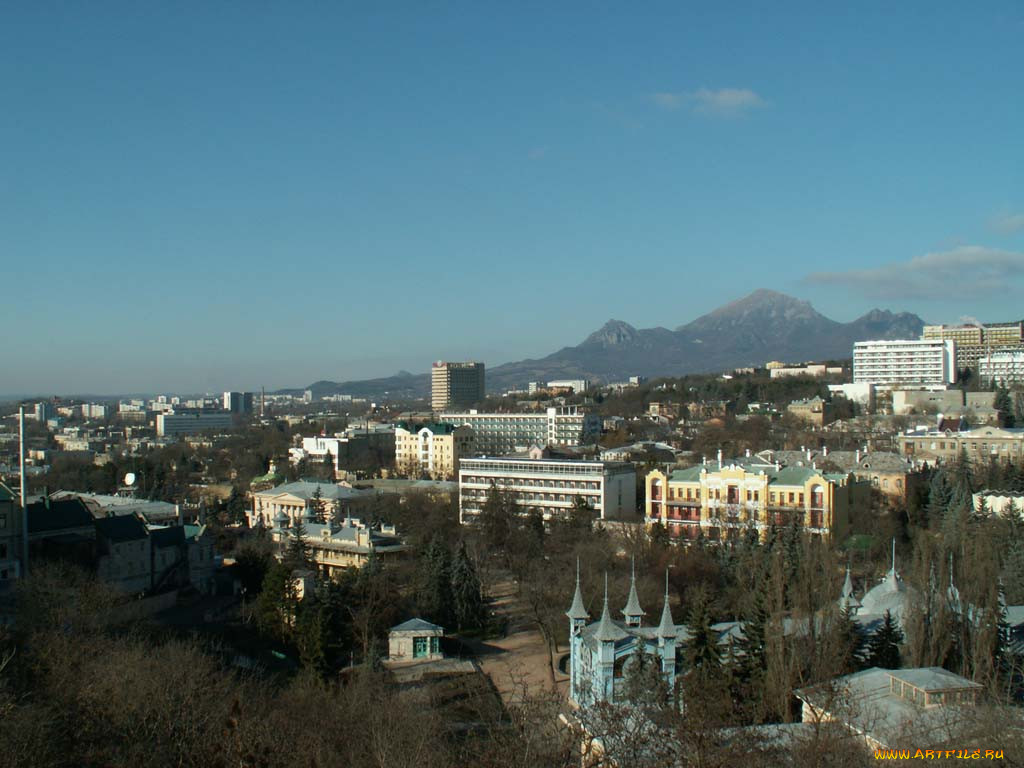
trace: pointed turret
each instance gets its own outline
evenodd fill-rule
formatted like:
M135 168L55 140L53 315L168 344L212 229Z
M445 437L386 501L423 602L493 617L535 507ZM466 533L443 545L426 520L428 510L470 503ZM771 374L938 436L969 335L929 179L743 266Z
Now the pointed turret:
M595 639L601 642L614 642L629 636L628 634L613 622L610 615L608 600L608 581L606 572L605 577L605 587L603 609L602 614L598 628L595 634Z
M572 603L566 614L569 619L573 622L574 626L576 622L584 622L590 617L584 606L580 585L580 571L579 560L577 560L577 567L575 591Z
M851 614L855 614L857 610L861 607L861 603L856 597L853 590L850 567L848 565L846 569L846 574L839 604L840 609L846 611Z
M666 568L666 579L663 609L660 622L656 631L657 636L662 639L674 639L677 635L676 627L671 614L669 598L668 572Z
M636 590L635 575L635 559L631 564L631 585L627 603L622 612L625 617L626 626L640 626L645 613L640 606Z

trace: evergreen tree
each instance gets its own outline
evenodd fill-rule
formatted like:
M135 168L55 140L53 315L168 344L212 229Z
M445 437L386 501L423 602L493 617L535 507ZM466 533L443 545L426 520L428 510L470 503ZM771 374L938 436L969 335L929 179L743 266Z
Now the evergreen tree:
M717 633L711 628L711 619L708 595L704 588L700 588L695 591L695 598L691 609L688 623L691 635L687 648L687 659L691 667L704 675L712 674L719 669L721 662Z
M930 481L927 508L928 517L932 525L936 525L944 519L952 497L952 493L945 470L939 469L934 472Z
M468 554L464 541L457 551L451 565L451 589L455 620L459 630L478 628L484 623L484 607L481 592L481 583L475 568Z
M290 571L282 564L275 561L267 570L262 587L254 607L254 615L257 625L264 634L280 640L288 640L291 636L292 623L294 616L294 604L291 598L292 589Z
M888 669L900 669L900 647L904 639L902 631L887 609L884 615L882 624L868 642L868 665Z
M323 498L320 485L318 484L310 502L310 508L315 522L322 524L326 522L326 504Z
M1000 412L1005 427L1011 428L1015 426L1015 410L1013 401L1008 390L1004 386L999 386L995 391L995 395L993 403L993 407Z
M314 566L309 545L306 539L306 530L301 515L294 517L283 558L283 563L290 573L297 569L302 570L312 570Z
M767 667L766 653L768 624L769 619L765 581L760 580L756 589L751 596L749 609L744 618L741 638L737 644L737 674L742 682L756 684L762 678Z
M1005 591L1005 596L1009 604L1018 605L1024 603L1024 524L1016 512L1012 511L1006 530L1007 532L1002 569L1002 579Z
M417 597L417 605L422 615L427 619L443 626L452 626L453 600L451 586L451 555L441 535L434 535L421 561Z
M862 667L865 642L860 630L848 609L844 608L839 611L836 629L837 635L839 656L838 661L842 674L848 674L858 670Z
M484 538L489 547L497 551L503 550L507 545L512 535L515 515L515 503L508 493L500 490L492 485L482 506L479 517Z
M328 670L329 621L326 608L311 596L299 609L296 616L295 637L295 644L298 650L300 662L303 668L318 677L324 677Z
M661 669L661 660L657 655L646 653L642 639L638 639L633 653L626 663L624 685L625 697L631 703L638 706L662 708L667 704L669 697L668 686Z

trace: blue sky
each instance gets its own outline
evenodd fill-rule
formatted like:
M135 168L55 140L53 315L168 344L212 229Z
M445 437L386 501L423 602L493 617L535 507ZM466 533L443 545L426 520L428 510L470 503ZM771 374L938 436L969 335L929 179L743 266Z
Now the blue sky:
M612 3L30 3L0 7L0 255L6 287L0 309L6 357L0 392L192 391L293 386L427 369L430 359L483 359L491 366L576 344L612 316L642 327L678 325L762 286L796 295L834 319L849 320L874 307L913 311L930 321L1020 319L1024 267L1024 7L1019 3L852 3L823 12L821 3L647 3L640 10Z

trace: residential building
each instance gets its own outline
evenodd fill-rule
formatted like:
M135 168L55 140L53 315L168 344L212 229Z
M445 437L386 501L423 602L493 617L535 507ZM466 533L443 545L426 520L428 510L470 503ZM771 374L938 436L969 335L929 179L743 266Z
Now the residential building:
M142 519L134 515L123 515L95 520L96 538L96 570L100 579L126 593L141 593L151 589L153 573L152 553L149 533Z
M844 540L849 531L851 519L858 509L867 509L869 502L869 485L844 473L829 473L812 466L783 466L746 458L727 463L700 465L667 473L656 469L647 475L645 516L647 524L662 523L671 537L686 540L704 539L714 541L737 537L745 531L755 531L763 541L772 526L785 526L795 519L809 533L839 541Z
M438 361L433 364L431 372L431 403L433 411L441 411L448 408L466 408L477 404L485 400L485 365L480 362L448 362Z
M395 465L397 473L411 477L428 477L432 479L454 479L461 458L472 455L474 448L474 430L467 426L457 426L447 423L409 424L402 422L395 426Z
M869 749L882 750L911 745L926 745L934 748L959 747L958 736L970 718L964 708L973 708L984 690L982 685L939 667L914 668L891 670L874 667L819 685L796 690L794 694L802 703L802 722L809 723L837 722L842 724L863 740Z
M1003 428L992 426L984 426L973 429L915 429L897 437L901 454L916 462L926 461L930 463L955 460L963 450L970 461L1007 461L1018 463L1024 456L1024 428Z
M157 436L164 437L196 433L208 430L219 430L230 429L233 425L233 415L228 412L207 412L199 411L193 412L178 411L167 413L159 413L156 417Z
M895 452L859 450L851 451L832 451L824 448L819 450L814 449L794 450L768 450L757 453L756 458L769 465L777 463L781 466L815 467L852 475L859 480L865 481L884 495L897 499L905 499L909 490L922 480L921 474L915 468L913 462Z
M823 377L829 375L842 375L845 370L841 367L832 367L821 364L808 364L804 366L790 367L783 367L779 366L769 367L769 372L770 378L780 378L800 376L817 377Z
M253 493L253 508L247 512L247 521L250 528L260 527L271 529L278 513L284 513L290 525L301 517L317 503L317 497L322 505L324 517L339 518L348 516L359 503L374 496L373 491L362 491L336 484L309 480L299 480L267 490Z
M956 346L953 340L879 340L855 342L853 350L853 382L880 385L922 384L950 384L956 382Z
M980 357L978 361L979 376L982 381L989 382L994 382L1002 386L1024 383L1024 350L995 352Z
M241 415L248 415L253 413L254 392L224 392L223 397L223 410L232 414Z
M39 561L68 561L88 569L94 566L96 554L96 530L93 516L83 502L76 498L53 500L46 496L41 500L27 504L26 511L29 533L29 566Z
M41 424L45 424L51 419L56 418L57 414L55 405L49 401L43 401L36 403L34 409L34 419Z
M814 427L820 428L835 420L831 404L825 401L818 395L812 398L796 400L791 402L786 409L788 413Z
M568 390L576 394L583 394L588 388L586 379L568 379L566 380L556 380L547 382L546 387L549 390Z
M83 419L87 419L102 420L107 418L109 411L108 406L103 404L97 404L83 403L80 407L80 414Z
M891 391L892 407L892 414L901 415L929 413L948 413L961 410L964 403L963 391L958 388L941 388L913 389L895 389Z
M863 407L873 411L875 404L875 388L873 384L867 383L844 383L842 384L831 384L827 385L829 391L833 396L838 395L858 404Z
M636 513L636 470L631 463L545 458L542 449L532 449L527 457L475 458L461 459L459 471L459 496L460 522L467 523L477 518L492 488L510 492L523 513L539 512L546 519L568 516L575 505L585 501L598 519L629 519Z
M1024 351L1024 321L1002 323L959 325L924 325L921 339L926 340L950 340L956 343L956 358L955 363L957 370L972 369L977 367L981 358L993 352L1000 352L1010 350Z
M337 522L318 523L314 521L311 508L302 512L301 518L305 532L303 537L312 560L319 572L329 578L340 576L345 569L362 567L372 557L390 557L405 552L408 548L395 531L394 526L382 525L373 527L356 518L346 517ZM277 547L277 556L280 560L287 549L289 538L295 535L294 525L284 512L278 512L274 519L271 537Z
M297 464L304 459L311 462L324 462L329 455L336 477L340 477L346 470L374 466L382 466L389 465L393 459L395 450L395 434L393 426L388 428L362 429L349 429L343 434L337 434L333 437L319 436L302 438L301 446L289 449L290 463Z
M600 437L602 422L600 416L580 406L549 407L543 413L481 413L477 411L442 413L440 418L443 422L471 427L475 435L475 451L482 455L502 455L526 450L533 446L568 446L594 442Z
M389 660L395 662L436 660L445 658L439 644L444 635L444 628L419 618L414 618L390 628L388 637L389 649Z

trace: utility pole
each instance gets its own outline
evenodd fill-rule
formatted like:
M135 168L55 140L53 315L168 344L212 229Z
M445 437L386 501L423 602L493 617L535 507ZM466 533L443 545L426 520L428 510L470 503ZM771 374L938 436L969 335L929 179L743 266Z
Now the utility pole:
M22 578L26 577L28 573L29 549L29 537L27 507L27 494L25 464L25 416L24 405L19 405L19 442L20 476L21 523L23 531Z

